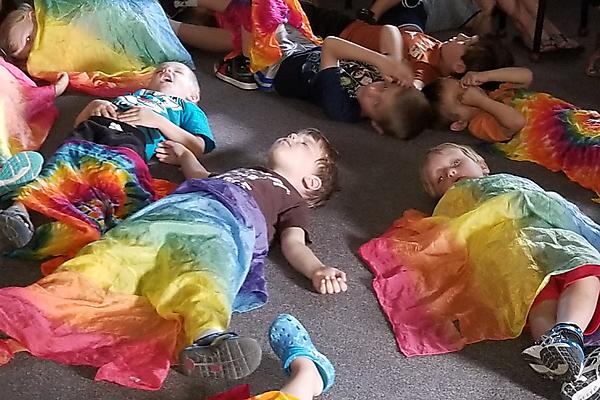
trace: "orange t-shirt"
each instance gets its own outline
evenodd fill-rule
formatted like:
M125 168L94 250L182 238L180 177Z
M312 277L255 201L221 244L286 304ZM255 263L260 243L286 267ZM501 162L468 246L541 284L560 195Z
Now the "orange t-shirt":
M414 79L422 81L425 86L441 76L439 69L440 57L440 47L442 43L438 40L420 32L399 30L403 41L403 56L410 64L414 72ZM353 21L340 35L340 37L367 48L381 53L380 43L382 26L378 25L371 25L361 21Z
M499 142L506 141L512 138L515 135L507 133L502 126L494 116L484 111L480 111L468 124L468 130L474 136L482 140L490 142ZM515 89L514 85L506 83L501 85L498 89L488 94L489 97L494 100L510 106L515 93Z

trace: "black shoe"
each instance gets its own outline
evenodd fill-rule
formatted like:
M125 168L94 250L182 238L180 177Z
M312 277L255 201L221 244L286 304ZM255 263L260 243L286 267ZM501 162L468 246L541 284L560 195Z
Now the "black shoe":
M198 6L197 0L158 0L161 6L169 18L173 18L180 14L185 8L194 7Z
M257 84L252 73L249 68L249 59L246 57L241 55L232 59L226 60L222 60L215 64L215 74L217 78L229 83L241 89L248 90L254 90L258 88Z
M377 22L374 16L374 14L372 10L366 8L362 8L358 10L357 9L356 18L357 19L373 25L377 24Z
M204 378L225 379L229 380L242 378L251 374L260 364L262 353L261 347L255 339L242 337L229 332L213 334L196 342L182 350L179 355L179 362L178 367L179 371L188 376L197 368L199 375Z

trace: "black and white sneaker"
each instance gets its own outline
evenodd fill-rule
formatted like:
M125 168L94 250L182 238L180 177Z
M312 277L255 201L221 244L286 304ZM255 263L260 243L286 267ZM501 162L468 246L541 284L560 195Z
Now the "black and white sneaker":
M251 338L240 337L233 332L213 334L196 342L181 351L179 355L179 362L178 367L179 371L186 375L197 374L203 378L224 379L230 380L243 378L251 374L260 365L262 354L261 348L257 341Z
M214 67L216 77L241 89L246 90L254 90L258 89L258 85L255 80L254 75L250 70L249 65L249 59L242 55L228 60L222 60L216 63Z
M564 400L596 400L600 399L600 347L595 347L586 357L582 373L580 377L573 381L564 383L561 388L561 398Z
M521 354L533 370L549 378L564 382L575 381L580 375L584 365L583 336L582 331L575 325L562 323L557 325L540 338L540 342L524 350Z

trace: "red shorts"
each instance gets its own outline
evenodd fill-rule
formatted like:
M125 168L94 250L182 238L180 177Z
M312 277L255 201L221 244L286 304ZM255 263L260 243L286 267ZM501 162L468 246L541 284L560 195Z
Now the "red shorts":
M552 275L548 283L536 297L532 305L532 308L546 300L558 300L562 292L575 281L588 277L593 276L600 278L600 265L583 265L571 271L558 275ZM589 335L595 332L600 326L600 297L599 295L598 303L594 314L584 333L585 335Z

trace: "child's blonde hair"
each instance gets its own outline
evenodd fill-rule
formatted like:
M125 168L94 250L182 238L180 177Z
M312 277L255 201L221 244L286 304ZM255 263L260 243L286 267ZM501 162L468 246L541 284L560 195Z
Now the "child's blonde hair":
M17 51L16 44L10 40L10 34L16 23L20 22L25 18L27 14L33 11L33 7L27 3L21 3L17 9L10 12L7 15L0 25L0 49L2 49L2 53L6 54L9 57L13 58L16 51Z
M449 149L455 149L461 151L466 156L478 164L486 167L482 168L485 175L490 173L484 158L480 155L470 146L447 142L446 142L429 149L425 155L419 169L421 183L425 191L432 197L437 197L437 194L429 181L427 176L425 176L425 166L431 155L440 153Z

